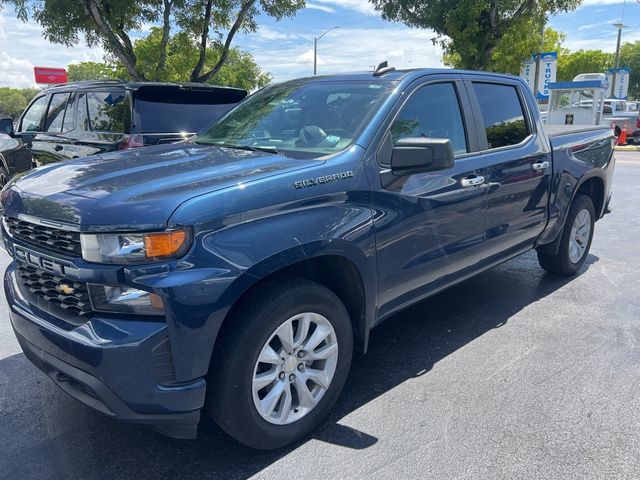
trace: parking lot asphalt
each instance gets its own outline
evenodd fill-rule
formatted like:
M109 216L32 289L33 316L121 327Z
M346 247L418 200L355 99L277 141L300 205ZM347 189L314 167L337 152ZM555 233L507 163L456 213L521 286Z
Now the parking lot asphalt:
M391 318L372 333L369 354L356 356L348 383L331 417L309 439L277 452L258 452L239 445L206 420L197 441L170 440L141 426L124 424L108 419L70 398L24 358L11 330L3 294L0 307L0 479L15 479L264 479L333 478L346 479L553 478L626 479L640 477L640 152L618 152L611 214L597 224L590 256L579 276L567 279L543 273L533 252L504 264ZM9 259L3 252L0 261L3 269Z

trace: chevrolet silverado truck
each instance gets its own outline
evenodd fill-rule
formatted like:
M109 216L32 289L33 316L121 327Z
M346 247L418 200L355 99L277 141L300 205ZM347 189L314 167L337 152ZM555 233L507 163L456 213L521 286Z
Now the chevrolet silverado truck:
M575 275L587 259L596 221L607 212L614 165L612 131L604 127L563 127L545 131L532 93L519 77L438 69L398 70L383 66L374 72L307 78L274 85L253 94L188 142L103 154L99 160L77 159L45 166L11 180L2 191L4 242L13 260L5 273L4 285L14 331L26 356L68 394L113 418L146 424L169 436L194 439L203 410L236 440L258 449L278 448L306 436L329 414L347 379L354 348L366 352L371 329L401 310L496 265L535 249L542 268L557 275Z

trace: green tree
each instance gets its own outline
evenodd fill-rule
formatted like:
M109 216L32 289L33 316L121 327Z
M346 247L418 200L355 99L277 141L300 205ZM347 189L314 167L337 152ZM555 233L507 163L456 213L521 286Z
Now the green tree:
M67 65L67 72L69 81L98 80L105 80L123 78L118 76L117 67L110 63L88 62L81 62L74 64Z
M529 28L529 24L537 25L539 30L548 15L573 10L579 5L581 0L401 0L370 0L377 10L381 11L383 18L404 23L412 27L433 29L448 56L457 55L457 64L463 68L484 70L491 68L494 52L500 45L505 36L511 34L515 38Z
M486 70L504 73L518 74L523 60L530 58L531 54L538 52L541 46L541 34L539 24L531 20L524 23L520 29L508 31L500 41L492 53L490 61L485 67ZM542 44L543 51L558 51L560 57L569 51L561 47L565 38L564 34L548 27L544 30L544 40ZM445 54L444 59L445 64L458 68L463 68L459 55L455 54Z
M620 56L620 65L628 67L631 69L629 83L629 95L631 98L638 99L640 98L640 41L628 42L621 47ZM614 65L614 59L610 64Z
M19 18L24 21L31 19L37 21L43 28L45 38L52 42L70 46L78 44L82 36L89 46L100 45L123 65L128 75L135 80L145 80L145 68L140 68L131 37L132 32L140 31L145 24L161 24L161 33L157 60L153 67L158 77L166 67L168 48L172 29L186 34L197 41L198 48L195 62L190 71L190 80L196 82L206 82L216 75L228 60L233 38L238 31L253 32L258 29L257 19L261 15L267 15L278 19L293 15L306 4L304 0L73 0L0 0L2 4L14 4ZM207 55L216 51L220 53L213 64Z
M161 53L159 46L162 41L163 35L161 28L152 28L151 32L147 37L137 40L134 44L134 51L138 60L138 65L145 78L152 80L176 82L185 82L191 80L190 73L198 59L199 51L199 45L184 31L169 37L166 57L163 68L159 72L156 67ZM231 86L251 90L265 86L271 81L271 77L260 69L249 53L237 48L230 48L227 55L227 61L216 73L208 79L207 83ZM216 64L223 53L219 46L211 46L206 53L205 70L211 69ZM121 76L126 73L121 66L115 74Z
M572 52L567 52L559 56L558 61L558 70L557 75L558 81L571 81L577 75L583 73L604 73L607 69L612 67L614 62L614 55L600 50L579 50Z
M8 116L14 118L18 118L30 101L39 90L37 89L18 89L7 87L0 87L0 116Z

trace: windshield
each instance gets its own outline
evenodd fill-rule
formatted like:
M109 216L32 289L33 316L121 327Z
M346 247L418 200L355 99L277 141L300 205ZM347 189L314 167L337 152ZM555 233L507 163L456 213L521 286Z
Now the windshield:
M200 144L212 144L278 151L295 158L305 158L336 153L350 146L396 85L392 81L359 81L345 82L298 80L268 87L249 97L226 115L200 133L193 141Z

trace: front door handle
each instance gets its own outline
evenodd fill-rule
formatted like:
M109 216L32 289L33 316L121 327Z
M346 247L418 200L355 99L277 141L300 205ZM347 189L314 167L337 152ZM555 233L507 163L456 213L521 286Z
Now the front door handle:
M471 177L468 177L461 180L461 185L466 188L473 187L481 185L485 182L485 178L482 176L475 176Z
M61 145L55 145L54 148L55 151L59 151L63 150L64 147Z
M541 172L545 170L550 166L550 162L548 161L543 161L536 163L532 164L533 171L534 170L538 172Z

